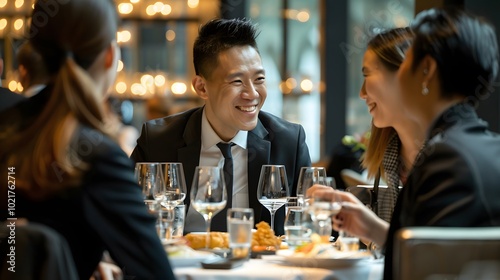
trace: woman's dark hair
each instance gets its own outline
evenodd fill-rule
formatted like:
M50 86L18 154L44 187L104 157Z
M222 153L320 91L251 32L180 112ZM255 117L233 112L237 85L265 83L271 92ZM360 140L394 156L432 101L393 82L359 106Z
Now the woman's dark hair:
M412 67L414 71L425 56L429 55L436 60L438 73L441 81L441 89L444 97L450 97L455 94L460 94L466 97L485 94L491 84L497 76L499 69L499 56L497 39L493 27L480 18L458 9L431 9L419 13L410 27L415 35L413 47L413 63Z
M217 65L218 54L223 51L236 46L252 46L258 53L257 42L256 44L257 31L252 21L240 19L215 19L208 22L200 28L198 37L196 38L193 49L193 61L196 75L200 75L208 77L214 65Z

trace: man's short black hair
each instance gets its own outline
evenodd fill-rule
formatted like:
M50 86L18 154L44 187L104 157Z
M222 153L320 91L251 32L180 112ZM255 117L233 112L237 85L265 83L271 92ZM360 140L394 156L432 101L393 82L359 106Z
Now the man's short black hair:
M210 76L211 71L210 70L215 65L217 65L218 54L223 51L236 46L251 46L258 52L257 43L256 45L257 30L255 26L250 20L242 19L215 19L208 22L200 28L198 37L195 41L193 51L193 61L196 75L200 75L206 77Z

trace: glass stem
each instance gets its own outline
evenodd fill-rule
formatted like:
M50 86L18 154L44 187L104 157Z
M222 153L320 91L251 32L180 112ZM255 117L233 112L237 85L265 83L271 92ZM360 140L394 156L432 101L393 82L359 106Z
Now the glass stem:
M208 249L210 249L210 239L211 241L210 234L211 219L211 215L209 214L206 219L206 233L207 231L206 238L206 244L205 248Z
M270 211L271 217L271 228L274 232L274 225L275 211Z

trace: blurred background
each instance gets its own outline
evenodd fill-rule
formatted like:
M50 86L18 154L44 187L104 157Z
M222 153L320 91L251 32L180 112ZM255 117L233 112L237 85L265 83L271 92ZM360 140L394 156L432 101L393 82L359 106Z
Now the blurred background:
M263 109L290 121L302 124L307 132L307 141L313 162L327 161L332 148L346 135L362 134L369 128L371 119L364 103L358 96L363 80L361 73L362 59L366 44L373 34L387 28L407 26L417 12L427 8L448 5L456 5L485 16L497 26L497 37L500 26L500 20L496 15L500 10L500 1L492 0L457 1L445 0L437 1L407 0L184 0L115 0L117 9L123 21L117 35L122 54L118 69L119 73L115 85L111 88L112 96L124 122L139 128L144 121L176 113L202 104L190 85L194 74L192 63L192 46L200 25L215 17L252 19L259 27L258 45L266 69L268 97ZM24 90L19 80L15 56L17 48L28 38L28 27L31 20L33 0L0 0L0 53L4 60L4 70L1 77L3 86L20 93ZM500 131L500 101L498 97L499 81L479 107L479 114L490 123L493 130ZM63 0L48 0L55 9L47 12L57 12L57 6Z

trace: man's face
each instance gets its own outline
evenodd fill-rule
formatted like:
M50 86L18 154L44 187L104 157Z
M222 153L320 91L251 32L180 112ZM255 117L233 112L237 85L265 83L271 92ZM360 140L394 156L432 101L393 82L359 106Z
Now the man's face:
M258 114L267 96L265 81L265 72L263 68L260 56L256 50L250 46L236 46L222 52L218 56L218 62L210 72L209 77L202 77L198 76L193 80L193 84L198 95L205 100L207 118L212 127L222 140L228 141L234 137L239 130L249 131L255 128L258 120Z

